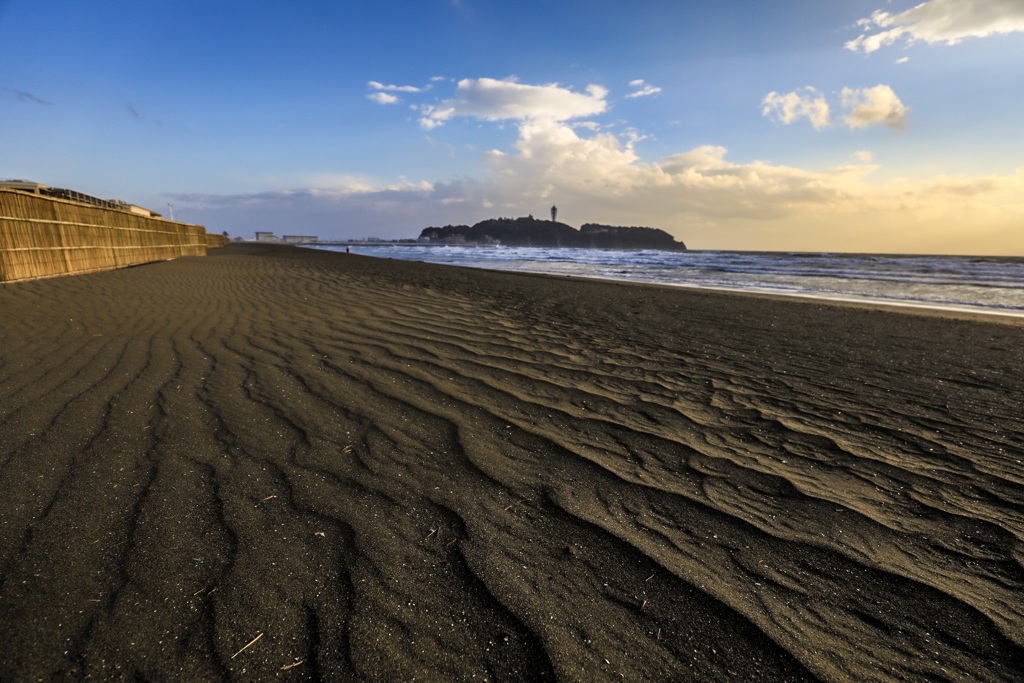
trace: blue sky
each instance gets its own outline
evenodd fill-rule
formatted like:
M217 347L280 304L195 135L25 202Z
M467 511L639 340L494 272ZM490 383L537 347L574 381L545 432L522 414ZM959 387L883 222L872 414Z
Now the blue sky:
M472 223L493 216L545 215L555 203L564 222L656 226L670 231L693 248L1024 254L1024 0L740 0L718 2L569 0L521 1L476 0L235 2L188 1L83 3L0 0L0 178L24 178L147 206L218 231L249 237L257 230L328 237L412 237L429 224Z

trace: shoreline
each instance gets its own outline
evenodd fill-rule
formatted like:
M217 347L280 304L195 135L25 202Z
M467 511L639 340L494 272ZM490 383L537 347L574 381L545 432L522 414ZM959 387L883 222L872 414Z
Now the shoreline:
M1024 676L1024 515L1024 422L1012 397L1024 395L1024 355L1016 323L779 297L456 267L272 245L232 244L206 256L89 275L0 286L0 492L7 504L0 526L0 669L15 679L296 677L316 679L663 680L1018 680Z
M822 304L861 309L935 317L953 320L971 320L979 322L1024 326L1024 312L1016 313L994 310L985 310L966 307L947 307L909 302L901 303L863 298L844 298L819 295L705 286L696 284L631 281L593 276L579 276L543 273L522 273L511 270L477 268L452 264L431 264L443 267L453 267L530 276L560 278L572 280L592 280L620 285L690 290L750 298L787 301L795 303Z
M1024 312L1014 312L966 307L932 305L921 303L888 301L865 298L829 296L800 293L791 293L709 287L700 285L679 284L637 283L657 286L689 288L742 296L763 297L768 299L799 300L811 303L822 303L831 304L841 307L847 306L870 310L876 310L962 320L971 320L1016 325L1024 325ZM607 279L613 282L620 282L613 279Z
M865 296L818 293L777 291L767 288L719 287L687 282L665 282L623 279L593 275L576 275L557 273L545 273L537 271L519 271L511 268L505 269L494 267L465 265L457 263L436 263L438 265L446 265L492 271L597 280L617 283L647 285L659 287L681 288L755 296L776 297L831 302L841 305L853 304L868 307L918 310L930 314L948 314L952 317L992 316L1004 319L1020 319L1020 324L1024 324L1024 310L991 307L879 299ZM370 250L381 247L447 247L488 248L481 245L441 245L393 244L371 245L353 243L352 245ZM333 245L327 245L326 249L318 245L306 244L295 247L334 252ZM357 254L377 258L394 258L386 255ZM853 256L899 256L895 255L853 254ZM912 258L929 258L929 255L906 255ZM402 259L424 263L435 263L428 260ZM1007 257L978 257L1018 260ZM777 252L783 256L793 252ZM742 252L710 252L715 253L746 253ZM690 254L701 250L688 250ZM749 252L759 254L772 252Z

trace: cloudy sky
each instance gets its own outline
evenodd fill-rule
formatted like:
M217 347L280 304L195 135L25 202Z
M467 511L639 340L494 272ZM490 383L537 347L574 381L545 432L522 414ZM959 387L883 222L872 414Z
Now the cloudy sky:
M694 248L998 254L1024 254L1024 0L460 0L128 1L0 0L0 174L135 202L216 231L251 237L255 230L334 237L414 237L424 227L502 216L545 215L555 203L564 222L654 226L666 229Z

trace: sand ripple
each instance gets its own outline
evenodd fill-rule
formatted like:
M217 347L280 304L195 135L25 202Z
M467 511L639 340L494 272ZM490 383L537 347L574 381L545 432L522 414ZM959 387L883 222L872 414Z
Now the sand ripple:
M233 246L208 257L95 275L4 286L0 295L0 492L5 502L0 528L0 669L15 680L56 676L196 680L283 673L335 680L672 680L1022 680L1024 674L1024 436L1019 397L1024 394L1021 327L548 278L479 273L289 249Z

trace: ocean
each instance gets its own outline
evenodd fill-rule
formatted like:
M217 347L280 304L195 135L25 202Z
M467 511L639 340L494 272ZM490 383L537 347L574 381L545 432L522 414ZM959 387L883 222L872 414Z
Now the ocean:
M976 312L1024 317L1024 257L935 256L784 252L613 250L487 246L445 246L370 244L350 247L354 254L472 267L691 287ZM346 247L319 246L323 249L341 250Z

